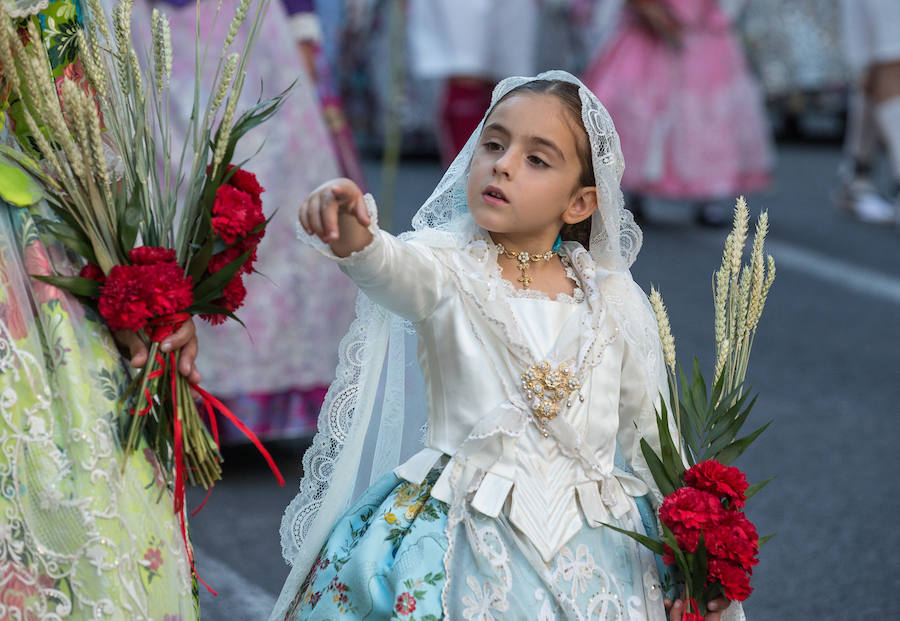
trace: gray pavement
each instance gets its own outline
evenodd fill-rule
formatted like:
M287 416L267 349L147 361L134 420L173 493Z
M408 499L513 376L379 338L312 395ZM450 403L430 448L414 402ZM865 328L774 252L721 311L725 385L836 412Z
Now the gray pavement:
M751 210L769 209L771 250L778 263L778 273L754 348L748 379L761 394L748 428L774 418L774 424L738 462L754 482L777 474L777 480L751 501L747 512L762 534L777 533L763 549L753 582L756 591L744 606L750 620L900 619L900 561L892 556L900 547L896 516L900 513L900 452L898 352L900 341L900 230L862 225L837 213L830 202L838 153L832 146L782 146L776 181L770 192L749 197ZM200 573L221 595L200 597L205 620L262 618L273 602L287 571L279 550L278 528L282 511L295 493L302 442L279 442L272 449L289 485L278 488L261 458L245 447L228 451L225 476L203 511L191 521ZM633 270L640 285L656 284L667 300L680 360L687 362L696 354L708 369L712 351L711 275L718 263L726 231L699 230L690 223L690 211L684 206L650 205L655 225L645 227L644 248ZM438 180L442 170L433 162L405 162L401 168L394 229L401 229ZM367 168L377 198L379 170L374 163ZM201 494L191 493L192 506L202 501Z

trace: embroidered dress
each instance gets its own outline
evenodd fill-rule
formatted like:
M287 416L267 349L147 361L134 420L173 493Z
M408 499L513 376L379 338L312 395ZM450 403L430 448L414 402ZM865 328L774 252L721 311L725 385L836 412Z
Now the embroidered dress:
M773 158L760 90L749 73L727 17L715 0L658 0L668 7L682 25L681 49L676 50L650 33L628 9L620 11L618 26L608 43L600 48L584 74L584 82L606 106L618 129L627 166L621 183L624 190L675 200L698 200L715 199L764 188L769 183Z
M420 486L388 474L369 489L340 521L314 564L306 583L291 604L288 619L397 619L427 621L442 619L441 592L447 580L442 560L447 549L446 526L449 505L432 497L430 492L441 471L434 468ZM554 586L569 607L588 612L584 618L619 618L623 592L625 585L602 568L620 566L617 557L630 553L632 544L611 531L595 530L578 535L561 549L549 568ZM490 538L498 530L485 518L481 522L484 538L497 547L491 550L505 556L506 568L484 573L483 559L473 558L471 578L475 584L469 597L463 597L462 619L486 619L491 610L504 613L503 599L533 603L536 619L567 618L536 575L532 574L522 553L514 546L498 546L500 539ZM655 535L654 513L645 497L636 499L643 529ZM494 582L512 574L514 564L517 581L509 588L498 588ZM478 580L487 580L484 589Z
M0 618L32 621L37 619L181 621L198 618L196 593L169 490L152 450L141 448L126 458L119 445L120 401L130 376L102 320L67 293L33 279L31 275L75 274L61 244L42 238L33 213L48 217L50 211L38 205L18 207L0 197L0 514ZM80 69L72 44L78 27L78 5L70 0L56 0L29 18L39 21L55 75L76 75Z
M246 303L237 314L247 328L232 320L215 327L198 321L198 335L203 345L197 358L206 389L221 399L256 433L263 438L305 436L312 433L324 391L335 375L337 345L352 317L355 288L344 275L310 249L296 243L293 229L300 200L319 184L340 174L331 138L322 115L315 85L306 74L282 2L271 2L262 21L262 29L246 68L247 80L237 110L249 109L261 97L275 96L296 81L293 90L266 129L251 132L242 141L234 159L255 174L266 191L262 196L266 217L273 217L258 251L257 271L265 277L247 279ZM135 2L135 22L149 24L154 5L167 14L171 28L174 56L171 84L171 119L175 125L173 144L181 145L191 108L195 72L194 45L198 18L204 38L213 24L212 41L223 41L240 0L176 0L171 3ZM230 425L223 425L223 442L244 441L244 436ZM244 24L231 47L237 51L243 47L248 27ZM211 81L215 65L204 68L203 77ZM150 28L134 28L148 38Z
M614 464L618 444L629 445L636 414L644 408L643 373L636 367L590 276L594 264L586 251L574 242L564 243L560 252L579 287L574 295L551 300L539 292L518 292L499 275L496 250L485 232L470 223L464 247L434 250L378 232L369 247L339 263L368 296L413 322L419 338L419 358L428 397L429 420L424 449L373 487L335 527L304 589L299 592L285 619L379 618L394 617L441 618L441 598L462 619L519 619L538 609L542 619L664 619L660 582L653 556L626 537L601 526L604 522L639 531L645 530L634 498L650 492L643 482ZM520 390L521 355L563 375L565 365L578 388L546 396L553 404L568 397L557 417L540 423L530 402L531 418L506 403L536 399ZM567 447L548 437L550 428L568 437ZM453 581L444 580L445 563L452 566ZM491 310L478 302L491 299ZM447 555L453 539L458 549Z

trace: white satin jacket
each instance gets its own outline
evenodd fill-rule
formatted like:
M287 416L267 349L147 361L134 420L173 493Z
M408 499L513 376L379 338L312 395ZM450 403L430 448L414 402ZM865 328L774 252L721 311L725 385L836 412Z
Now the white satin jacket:
M399 239L374 228L374 240L364 249L337 262L371 299L412 322L418 334L418 360L426 384L428 415L425 449L394 470L402 478L419 484L431 469L454 456L466 464L465 484L452 483L447 467L432 490L433 496L450 504L456 492L465 493L473 509L495 518L502 510L548 562L583 526L595 527L625 514L634 506L632 498L649 492L647 483L614 467L617 444L629 465L637 457L636 433L656 444L656 427L645 424L655 405L648 396L644 369L606 310L605 295L616 295L616 279L603 279L604 291L597 289L592 257L577 243L566 242L560 252L578 286L575 295L551 300L539 293L517 291L500 275L495 248L486 232L473 226L470 240L461 247L437 247ZM557 417L542 423L536 416L535 391L527 392L521 375L532 366L545 362L547 371L565 365L570 371L559 395L551 395L551 402L561 407Z

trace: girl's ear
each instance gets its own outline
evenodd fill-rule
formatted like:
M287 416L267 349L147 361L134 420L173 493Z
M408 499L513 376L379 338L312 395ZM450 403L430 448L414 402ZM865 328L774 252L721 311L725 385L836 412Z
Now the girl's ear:
M562 214L562 220L567 224L575 224L583 221L591 216L598 206L597 199L596 188L592 186L587 186L581 188L575 192L567 208Z

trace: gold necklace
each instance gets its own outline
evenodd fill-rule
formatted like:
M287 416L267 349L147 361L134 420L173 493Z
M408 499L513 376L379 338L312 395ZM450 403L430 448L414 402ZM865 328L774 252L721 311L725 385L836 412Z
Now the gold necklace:
M509 258L517 261L517 266L521 273L521 275L517 280L522 283L523 289L528 289L530 284L533 280L528 273L528 269L531 262L538 262L542 260L548 262L551 258L557 254L556 244L553 249L539 254L534 254L522 251L517 253L504 247L501 243L497 243L496 248L499 253Z

